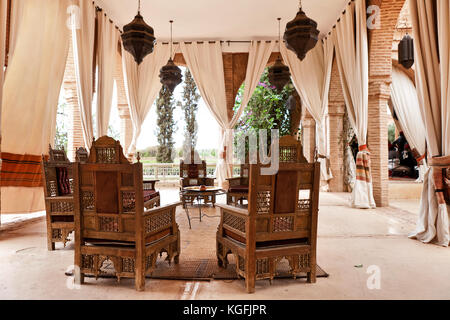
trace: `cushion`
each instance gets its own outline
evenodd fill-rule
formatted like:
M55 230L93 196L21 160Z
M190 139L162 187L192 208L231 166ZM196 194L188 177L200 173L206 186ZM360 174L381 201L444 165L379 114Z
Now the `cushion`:
M68 172L67 167L57 167L56 170L58 178L58 188L60 192L60 195L64 196L70 194L71 194L70 185L68 177Z
M249 190L249 186L247 185L237 185L235 186L230 186L229 191L229 192L244 193L248 193Z
M143 199L144 197L144 202L148 201L157 197L160 195L159 192L160 191L150 190L144 190L144 194Z

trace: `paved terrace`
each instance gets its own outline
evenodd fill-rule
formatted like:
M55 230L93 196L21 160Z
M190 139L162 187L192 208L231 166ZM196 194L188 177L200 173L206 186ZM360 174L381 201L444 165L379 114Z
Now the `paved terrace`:
M43 218L29 222L19 228L5 230L0 233L0 299L283 299L450 299L450 255L447 248L424 244L407 238L407 234L414 229L419 204L417 200L393 200L390 207L367 211L349 208L347 204L350 194L338 193L322 193L320 202L318 250L318 264L330 274L330 278L319 278L316 284L308 284L302 279L276 279L271 286L268 281L257 281L256 294L245 294L244 280L224 281L204 281L146 280L146 292L135 292L133 280L123 279L119 285L115 279L99 279L87 278L81 289L69 289L67 284L73 279L64 275L73 263L73 241L64 250L61 244L57 244L57 251L47 252L45 222ZM177 211L177 220L180 226L183 252L194 249L201 256L215 249L215 233L220 219L205 217L202 222L192 220L192 230L189 230L185 212L180 206ZM372 265L379 266L381 273L381 290L369 290L367 286L367 268ZM176 201L178 197L177 188L161 188L163 203ZM210 216L218 216L218 209L205 208L204 212ZM220 196L218 202L224 202L226 197ZM199 214L193 209L192 215Z

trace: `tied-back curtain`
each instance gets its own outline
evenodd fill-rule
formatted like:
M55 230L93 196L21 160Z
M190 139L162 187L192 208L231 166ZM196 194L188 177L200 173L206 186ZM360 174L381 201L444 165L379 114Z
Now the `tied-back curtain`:
M410 8L415 42L416 72L416 84L420 107L426 130L428 153L432 158L428 160L431 168L425 175L420 211L416 231L409 236L426 243L434 242L443 246L449 246L450 240L449 213L442 190L444 189L443 170L439 166L434 167L434 162L442 162L450 166L448 159L450 155L450 32L449 28L450 22L450 3L446 0L410 0Z
M96 17L95 6L91 0L72 0L71 4L80 8L73 12L72 22L71 20L75 71L76 75L78 102L80 107L81 121L85 146L89 150L91 146L94 136L92 118L92 107L94 80L94 71L93 66L95 31L95 21Z
M232 171L229 163L232 158L233 135L232 130L238 121L249 101L257 85L266 66L274 47L275 42L257 41L252 41L249 48L249 56L246 73L244 93L240 108L236 112L232 119L228 118L225 84L222 50L220 42L189 43L181 43L181 50L188 66L199 89L200 93L206 104L221 128L221 141L220 150L223 151L227 147L226 157L220 156L216 169L216 178L218 179L219 185L223 185L226 179L232 177Z
M122 58L124 73L124 78L126 86L127 98L129 103L132 125L133 123L133 138L128 151L129 154L135 154L136 150L136 144L141 132L141 127L157 96L162 87L159 76L160 69L166 64L170 56L170 46L165 44L157 43L154 48L153 52L144 58L143 62L139 66L135 61L131 54L130 54L122 48Z
M334 40L337 61L341 82L350 122L355 131L360 148L357 158L356 165L357 165L355 186L352 193L351 203L352 207L368 209L377 207L376 206L373 196L373 190L372 177L370 165L370 153L367 147L368 117L368 80L369 76L368 59L368 44L366 18L366 0L356 0L349 5L346 12L337 24L335 29L332 35Z
M7 157L10 165L8 171L13 168L15 178L10 175L11 172L3 172L1 181L2 213L23 213L44 210L42 187L26 187L30 181L36 181L36 175L40 178L40 172L30 172L29 166L40 160L41 154L48 154L48 145L53 143L55 132L57 106L65 69L70 37L70 31L66 26L68 1L38 0L23 0L23 11L13 58L8 67L8 74L5 80L3 89L2 122L2 158Z
M401 128L404 133L407 140L410 145L412 150L416 149L418 153L417 163L421 166L421 172L426 165L423 158L424 158L426 150L426 136L424 123L422 117L418 98L416 88L412 80L400 69L394 66L392 72L392 82L390 86L391 94L392 106L398 119Z
M116 57L118 46L119 32L111 21L101 11L97 11L97 17L98 25L97 29L98 49L98 79L97 102L97 115L96 119L97 123L97 136L99 137L107 135L113 96L114 76Z
M290 68L292 81L305 106L316 122L316 132L318 153L321 164L321 179L324 184L332 178L327 163L329 156L327 141L327 134L326 115L328 112L328 98L334 50L334 45L331 39L327 39L322 42L318 43L314 49L310 51L303 61L299 60L298 57L283 44L281 48L281 52L284 60Z
M6 40L6 35L7 23L6 25L7 17L7 0L0 0L0 64L1 62L0 67L1 67L0 72L0 106L1 106L3 87L4 77L4 73L3 68L5 60ZM0 110L0 120L1 118L1 108ZM0 136L1 134L1 129L0 131Z
M259 83L262 75L266 67L275 46L277 42L273 41L252 41L249 48L249 55L246 73L246 76L244 82L244 93L242 99L240 108L236 112L231 121L230 127L234 128L237 123L243 112L247 106L252 96L254 91Z

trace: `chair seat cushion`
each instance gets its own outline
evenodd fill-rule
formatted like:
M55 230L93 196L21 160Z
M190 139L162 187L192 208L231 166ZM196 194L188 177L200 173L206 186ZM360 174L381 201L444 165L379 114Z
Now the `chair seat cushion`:
M240 193L248 193L249 191L249 186L247 185L238 185L236 186L230 186L229 188L229 192Z
M144 190L144 194L143 199L144 197L144 202L151 200L159 196L159 191L151 190Z

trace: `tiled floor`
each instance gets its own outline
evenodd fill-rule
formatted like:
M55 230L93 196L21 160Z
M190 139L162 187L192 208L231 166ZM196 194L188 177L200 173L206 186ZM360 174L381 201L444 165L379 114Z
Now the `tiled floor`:
M63 249L61 244L56 251L47 252L46 245L45 220L29 224L22 228L0 233L0 299L231 299L450 299L450 249L421 243L407 238L408 233L414 230L418 202L392 202L395 207L370 210L356 210L348 207L348 194L321 193L320 205L318 249L318 263L330 274L329 278L319 278L316 284L308 284L303 280L283 279L274 281L271 286L268 281L258 281L255 295L246 295L243 281L183 281L147 279L146 292L135 292L133 280L122 280L119 285L115 279L87 279L87 283L79 288L73 286L72 278L64 275L65 271L70 270L73 263L73 242ZM180 206L177 211L177 220L181 231L182 251L202 257L215 249L215 235L219 221L217 209L204 208L206 216L201 223L198 219L192 220L192 229L189 229L185 212ZM178 190L174 188L162 188L163 204L178 200ZM380 289L371 290L367 284L370 277L368 270L376 270L380 277ZM198 216L198 209L191 209L191 216ZM219 201L224 202L226 197L220 196Z

